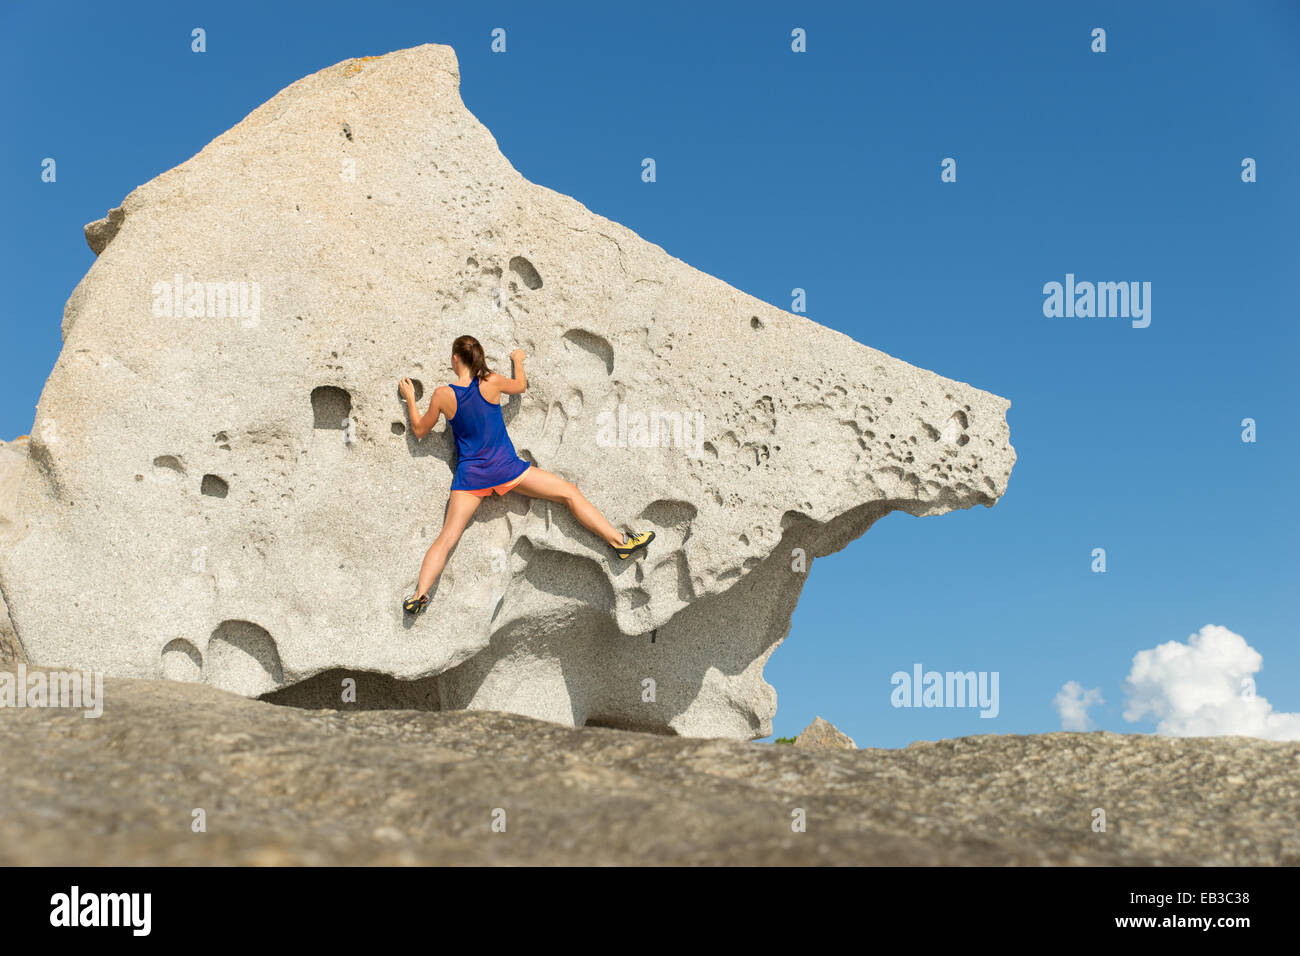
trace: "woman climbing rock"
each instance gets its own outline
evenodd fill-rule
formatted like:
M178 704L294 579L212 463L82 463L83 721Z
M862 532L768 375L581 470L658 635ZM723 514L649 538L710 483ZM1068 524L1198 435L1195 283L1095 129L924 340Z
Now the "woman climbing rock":
M512 491L566 505L582 525L606 541L621 560L646 547L654 537L654 531L621 533L585 498L576 485L519 458L507 433L500 405L500 395L520 395L527 389L523 350L512 351L513 378L488 370L482 345L471 336L461 335L452 345L451 367L457 381L434 389L427 413L419 415L412 380L402 378L398 389L406 402L415 438L422 439L436 424L440 416L445 415L455 438L458 459L443 527L423 559L415 594L403 602L404 611L418 615L428 607L428 593L481 501L492 493L503 496Z

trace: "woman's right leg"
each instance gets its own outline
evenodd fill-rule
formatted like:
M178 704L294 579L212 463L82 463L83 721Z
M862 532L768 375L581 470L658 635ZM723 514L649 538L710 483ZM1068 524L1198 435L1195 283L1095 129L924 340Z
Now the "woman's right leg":
M612 546L622 545L624 537L582 494L576 485L538 467L530 466L520 481L510 490L518 491L530 496L564 504L568 507L580 523Z
M442 529L426 554L421 566L415 598L426 595L442 571L450 554L483 498L464 491L452 490Z

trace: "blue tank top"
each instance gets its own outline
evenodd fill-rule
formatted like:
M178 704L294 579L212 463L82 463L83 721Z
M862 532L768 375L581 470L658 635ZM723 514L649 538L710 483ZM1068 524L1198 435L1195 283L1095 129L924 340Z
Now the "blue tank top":
M480 490L506 483L519 476L529 467L529 463L518 456L507 433L500 405L488 402L480 393L479 382L476 378L470 385L462 387L450 382L457 399L457 412L449 421L456 443L458 460L451 490Z

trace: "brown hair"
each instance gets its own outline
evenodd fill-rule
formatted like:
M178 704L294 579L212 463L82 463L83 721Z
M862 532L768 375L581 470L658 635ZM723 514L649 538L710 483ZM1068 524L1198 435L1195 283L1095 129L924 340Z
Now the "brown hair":
M484 380L491 374L486 364L484 351L480 343L474 337L467 335L462 335L455 340L452 347L453 355L460 359L461 363L470 370L473 377Z

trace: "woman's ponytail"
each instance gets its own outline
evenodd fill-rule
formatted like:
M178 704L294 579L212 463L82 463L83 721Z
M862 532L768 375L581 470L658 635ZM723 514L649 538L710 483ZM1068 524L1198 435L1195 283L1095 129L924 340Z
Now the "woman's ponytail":
M480 380L484 380L491 374L486 362L484 350L479 342L474 337L467 335L462 335L453 342L453 354L471 371L471 375Z

